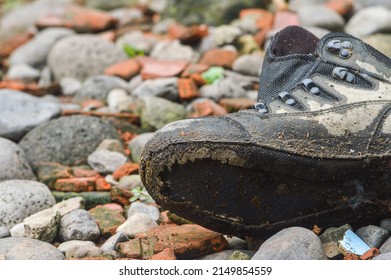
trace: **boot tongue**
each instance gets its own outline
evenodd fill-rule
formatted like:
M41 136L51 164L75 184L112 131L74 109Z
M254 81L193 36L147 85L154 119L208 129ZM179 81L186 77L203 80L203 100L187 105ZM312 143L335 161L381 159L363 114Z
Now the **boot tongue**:
M276 34L275 39L272 46L272 53L277 56L284 56L294 54L315 54L318 44L320 40L314 35L305 29L298 26L289 26Z

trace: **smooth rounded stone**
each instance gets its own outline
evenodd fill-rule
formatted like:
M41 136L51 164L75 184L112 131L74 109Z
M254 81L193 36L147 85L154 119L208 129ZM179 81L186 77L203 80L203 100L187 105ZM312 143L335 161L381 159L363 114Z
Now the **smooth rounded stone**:
M142 102L141 123L142 128L148 131L154 131L161 128L170 123L179 120L184 120L187 116L186 108L182 105L162 98L150 96L142 98Z
M36 239L50 243L54 240L57 234L58 228L61 218L60 213L50 208L41 211L30 216L23 220L25 231L24 236L31 238Z
M92 76L85 80L80 89L76 92L75 99L81 101L93 99L101 100L106 101L108 95L111 90L116 89L122 89L127 90L128 84L122 79L117 77L111 76L99 75L97 76Z
M127 212L127 216L128 218L137 213L143 213L149 215L155 222L159 221L160 217L160 212L158 208L154 206L150 205L147 205L141 202L136 201L131 204Z
M155 133L142 133L132 139L128 144L128 148L130 149L131 153L131 157L133 162L138 163L140 162L141 153L144 146L154 134Z
M217 101L223 98L241 98L247 96L245 87L247 83L237 81L237 79L233 79L228 77L221 80L219 80L210 85L205 85L200 88L199 92L202 98L203 97L209 98Z
M1 226L0 229L0 239L8 237L12 236L11 235L11 233L8 227L5 227Z
M39 69L43 68L46 64L47 56L50 50L55 43L62 38L75 34L74 30L63 28L47 28L40 32L31 40L14 50L9 58L9 62L11 66L19 64L26 64Z
M35 128L25 135L19 143L20 147L24 150L32 165L36 165L42 162L57 162L64 165L78 165L87 163L87 158L104 139L119 139L118 133L114 127L109 122L99 118L87 116L71 116L69 117L62 117L45 123Z
M368 7L361 10L354 14L352 18L348 21L345 27L345 32L352 35L360 38L366 36L377 33L387 33L391 31L391 10L381 6L376 6L372 7Z
M164 34L168 33L168 32L170 25L176 23L175 19L171 18L165 18L155 24L154 25L152 28L152 32L156 34Z
M134 77L128 82L128 91L131 93L144 82L144 81L141 75L138 75Z
M389 253L384 253L380 254L372 259L373 260L391 260L391 252L387 252Z
M380 227L372 225L367 226L359 228L355 233L370 247L373 248L380 248L380 247L390 236L389 232L386 230Z
M99 145L96 150L107 150L117 152L123 154L125 154L125 151L123 145L121 141L117 139L104 139Z
M66 6L72 2L72 0L41 0L22 4L21 6L11 10L3 15L0 19L0 34L5 37L11 36L34 26L38 19L51 14L55 11L56 12L61 12L64 8Z
M88 156L88 162L91 167L96 171L102 174L105 174L112 173L118 169L121 166L127 162L128 158L124 155L118 152L106 150L97 150Z
M380 223L380 227L386 230L390 233L391 233L391 218L385 218L381 220Z
M110 175L106 175L105 178L106 182L112 185L112 186L116 186L119 185L119 182L115 180L112 174L108 174Z
M388 8L391 9L391 2L388 0L355 0L355 8L357 9L361 9L367 7L379 6L383 6Z
M126 220L123 224L118 227L116 231L117 233L121 232L130 238L134 238L136 234L145 232L149 230L158 226L158 225L149 215L142 213L135 213Z
M126 60L127 58L126 54L112 43L98 36L92 35L73 35L58 41L53 47L48 56L48 64L56 80L60 80L65 77L75 78L82 81L91 76L102 74L106 68L116 63Z
M129 189L132 189L138 187L143 187L143 184L139 175L135 174L133 175L123 176L119 181L117 184L122 187Z
M98 247L96 246L93 246L89 247L76 247L67 251L65 255L66 258L69 259L90 258L99 257L103 255L103 251Z
M308 26L314 26L322 28L333 31L339 31L343 29L345 22L344 18L336 12L323 5L311 5L307 6L304 6L298 9L298 12L297 12L301 25Z
M262 56L258 54L247 54L245 55L239 56L234 62L232 68L235 71L240 73L244 75L254 76L258 77L260 74L261 69L263 64L263 56Z
M155 44L150 54L151 57L159 60L172 61L179 60L183 60L196 63L199 59L200 55L194 51L191 47L183 45L177 40L164 40L166 41L161 41Z
M209 254L204 256L200 258L197 259L199 260L249 260L254 256L254 252L253 251L245 250L229 249L231 250L224 250L220 252Z
M92 241L98 239L100 236L100 232L98 227L96 223L92 217L89 212L83 209L77 209L63 216L61 220L58 235L59 239L64 241L75 240L87 240Z
M147 6L149 10L150 10L156 13L161 13L168 7L169 3L169 1L167 0L138 0L138 4Z
M129 5L130 1L131 2L133 1L125 0L109 0L111 1L103 0L86 0L84 4L88 7L97 9L102 10L112 10L121 7Z
M40 77L40 71L32 67L27 64L25 64L19 63L21 64L16 64L11 66L8 71L7 73L7 77L12 80L21 80L29 82L30 81L35 81L39 79Z
M107 104L110 111L115 113L131 111L131 107L135 104L135 102L134 98L130 96L126 90L118 88L114 89L113 89L108 93L107 100Z
M229 245L229 249L244 250L248 249L247 242L244 240L238 237L234 236L229 236L225 235L224 237L227 241Z
M384 54L388 57L391 57L391 34L375 34L362 38L364 42L370 45Z
M39 79L38 84L39 87L42 88L48 88L53 84L53 80L51 72L48 66L46 66L41 70ZM47 96L46 94L45 96Z
M253 257L252 260L328 260L323 250L321 241L315 233L307 229L299 227L293 227L282 230L265 241Z
M123 232L118 232L105 241L105 242L101 247L102 251L105 253L110 253L111 251L115 251L116 249L117 244L120 243L129 241L129 239L126 234L122 233Z
M55 103L46 101L38 97L35 97L23 92L5 89L0 91L0 137L7 138L16 142L20 140L23 135L35 127L51 119L59 116L61 112L60 105Z
M11 227L21 222L26 218L42 210L49 208L55 204L55 200L48 187L45 185L39 182L24 180L9 180L0 183L0 226Z
M124 46L129 46L143 52L148 55L152 50L154 46L158 41L156 38L145 36L143 32L139 31L131 31L126 33L117 39L116 43L117 47L118 47L122 50L126 47Z
M64 256L56 247L46 242L34 239L23 237L10 237L6 238L0 239L0 259L9 260L63 260Z
M211 35L213 39L215 45L220 46L233 43L235 39L241 35L242 35L242 33L241 29L235 26L231 25L221 25L213 29L213 31Z
M8 180L17 179L31 180L35 181L37 179L30 166L24 152L18 145L11 141L7 139L0 137L0 182Z
M258 30L259 32L259 28L257 25L257 17L247 16L246 17L239 19L235 20L230 24L233 26L238 27L241 31L242 33L247 34L255 34Z
M64 77L66 78L62 78L59 83L63 94L68 96L72 96L76 94L81 88L82 87L82 83L78 80L74 78Z
M81 197L75 197L59 202L52 206L52 208L53 210L59 212L59 213L61 217L73 211L74 210L81 209L85 209L85 199Z
M331 227L326 229L319 237L322 243L335 242L342 240L344 235L347 230L352 230L352 227L348 224L346 224L339 227Z
M289 3L289 9L297 12L299 8L301 8L307 6L321 4L326 4L327 0L290 0Z
M15 225L10 229L11 236L14 237L25 237L25 230L24 223L20 223Z
M132 95L138 98L152 96L164 98L173 101L179 100L178 85L177 87L178 82L178 78L173 77L171 78L162 78L146 80L135 89L132 93Z
M77 247L77 248L84 247L95 247L95 243L91 241L73 240L69 240L71 241L66 241L61 243L58 247L58 251L59 250L64 254L66 254L68 251L73 249Z
M387 239L382 245L379 249L381 253L386 253L391 252L391 237Z
M140 9L134 8L120 8L110 11L110 15L114 17L118 20L118 25L119 27L132 24L133 23L140 21L143 17L143 13ZM109 1L103 1L107 3Z

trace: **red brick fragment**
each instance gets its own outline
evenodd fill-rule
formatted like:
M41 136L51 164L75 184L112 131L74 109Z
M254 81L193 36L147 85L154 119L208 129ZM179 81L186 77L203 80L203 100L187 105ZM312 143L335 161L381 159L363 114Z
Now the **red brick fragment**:
M206 52L203 56L200 62L201 64L205 64L211 66L218 66L228 68L232 68L232 65L236 58L237 58L238 54L237 52L230 50L216 48Z
M5 39L0 41L0 57L8 57L15 49L24 44L28 42L34 35L32 32L27 31L22 33L16 34Z
M111 187L111 184L106 181L105 178L101 177L100 177L96 180L95 185L95 190L98 191L110 191Z
M209 68L209 66L208 65L200 64L189 64L182 73L181 76L183 78L187 78L194 74L200 74L208 70Z
M184 25L178 23L174 23L169 26L168 32L168 36L172 39L179 39L182 44L193 45L198 44L202 39L203 38L208 35L208 27L205 25L195 25L188 27Z
M122 78L123 79L128 80L140 73L141 67L141 66L137 59L129 59L115 64L108 67L104 72L105 75L117 76Z
M119 180L123 177L129 175L133 174L138 173L139 167L139 165L135 163L127 162L118 168L113 174L113 178L118 181Z
M180 60L174 61L163 61L145 57L141 57L137 59L142 65L141 75L144 80L149 79L161 78L177 76L185 69L189 62Z
M189 100L194 99L200 96L198 90L197 86L193 79L189 78L179 78L178 81L178 87L179 97L183 100Z
M162 251L154 255L149 259L152 260L177 260L176 255L175 257L175 253L172 248L167 248Z
M342 15L343 16L345 16L349 14L353 11L354 5L354 1L352 0L329 0L326 4L327 7Z
M83 192L94 191L95 189L95 185L97 178L98 177L89 177L87 178L74 178L58 179L55 184L54 187L57 191L68 192Z
M296 26L300 25L299 19L296 13L288 11L280 11L275 14L273 29L279 30L289 26L292 25L296 25Z

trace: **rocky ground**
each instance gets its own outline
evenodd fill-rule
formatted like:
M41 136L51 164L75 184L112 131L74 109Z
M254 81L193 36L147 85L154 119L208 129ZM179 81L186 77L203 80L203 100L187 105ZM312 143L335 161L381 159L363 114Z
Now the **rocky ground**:
M154 0L78 1L64 0L15 1L3 0L0 14L0 259L215 259L391 259L391 217L359 229L344 224L328 229L287 228L266 240L225 236L191 223L156 205L143 186L138 174L141 148L156 130L173 121L193 117L225 114L253 106L257 95L259 74L268 40L280 29L293 24L304 26L320 37L330 31L344 31L361 38L391 57L391 2L383 0L291 0L289 5L283 1L201 1L195 8L192 1ZM354 254L339 243L349 228L371 249L365 254Z

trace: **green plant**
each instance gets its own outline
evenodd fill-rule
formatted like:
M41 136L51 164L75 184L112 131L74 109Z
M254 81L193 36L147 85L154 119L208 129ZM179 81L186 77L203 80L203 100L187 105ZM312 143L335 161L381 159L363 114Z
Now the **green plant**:
M144 51L138 49L130 45L126 44L123 47L123 48L125 52L130 58L138 56L144 56Z
M146 203L153 203L154 201L152 197L150 196L145 187L141 187L140 186L133 188L131 191L133 195L130 199L130 202L134 202L138 200L141 202Z

